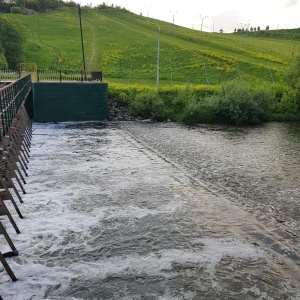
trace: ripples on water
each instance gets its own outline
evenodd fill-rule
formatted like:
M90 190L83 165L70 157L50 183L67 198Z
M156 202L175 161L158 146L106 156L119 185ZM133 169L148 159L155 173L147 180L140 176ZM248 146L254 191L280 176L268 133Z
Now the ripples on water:
M237 198L242 196L241 201L247 205L255 205L255 209L270 213L274 213L283 220L299 221L300 212L300 123L270 123L254 127L217 125L201 125L189 128L172 123L149 123L143 122L137 123L129 122L120 125L130 132L180 165L188 169L190 173L210 186L214 190Z
M272 123L259 127L201 126L189 128L171 123L146 123L126 122L119 125L180 166L176 168L142 145L137 143L121 130L106 130L101 133L72 132L68 139L69 143L61 142L59 151L70 151L77 156L88 155L84 160L85 168L74 169L73 156L59 158L57 165L66 165L63 182L69 177L73 193L73 183L78 183L79 193L67 208L85 218L95 218L95 222L88 228L67 231L59 238L47 239L36 247L41 253L38 263L51 267L65 268L68 272L65 286L56 285L47 290L46 295L50 299L56 296L75 297L79 299L223 299L297 299L299 292L299 257L282 235L261 225L250 213L224 197L217 197L196 184L182 169L220 194L230 195L257 208L278 210L285 207L285 216L296 219L291 212L299 208L298 178L299 162L299 141L298 126ZM74 170L80 170L78 178ZM95 169L95 162L99 163Z

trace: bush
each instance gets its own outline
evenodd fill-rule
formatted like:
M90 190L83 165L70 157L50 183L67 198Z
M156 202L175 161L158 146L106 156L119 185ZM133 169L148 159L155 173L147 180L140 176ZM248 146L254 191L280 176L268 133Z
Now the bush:
M177 94L173 99L171 103L172 107L173 115L172 117L176 119L178 121L183 121L184 117L184 116L187 112L186 110L188 106L191 106L191 103L196 103L197 101L196 97L192 90L188 87L184 88L186 89L181 89L177 91Z
M164 102L163 101L156 91L148 91L137 94L133 100L130 104L130 108L133 115L141 117L147 119L149 118L154 121L162 121L166 119Z
M259 90L253 91L243 82L239 80L235 80L224 84L219 95L219 109L218 114L221 122L227 122L237 124L256 124L266 120L269 113L274 96L270 93L264 90Z
M274 94L268 90L263 88L252 90L243 82L238 80L225 83L218 92L215 87L199 86L177 86L173 88L167 87L157 90L148 86L134 85L135 86L113 85L109 87L109 96L110 100L115 102L117 107L123 106L129 107L133 115L137 117L149 118L155 121L162 121L168 119L179 122L183 122L191 124L196 123L217 123L254 124L269 120L271 115L271 110L274 109Z
M189 86L182 89L178 89L176 94L171 103L171 107L168 107L167 110L169 112L169 118L175 121L182 122L190 124L197 123L211 123L217 121L217 115L216 115L218 104L218 99L215 95L211 93L212 89L207 90L207 87L201 89L197 89L194 87Z
M272 119L278 121L286 121L297 120L299 116L298 113L299 108L297 91L295 89L286 86L283 91L282 96L275 104L273 110L272 115Z
M11 7L10 12L13 14L22 14L23 12L21 7L15 6L13 7Z
M257 89L259 90L254 90L253 93L254 100L258 105L259 109L259 113L258 116L261 121L269 121L271 118L271 112L274 106L275 93L268 89Z

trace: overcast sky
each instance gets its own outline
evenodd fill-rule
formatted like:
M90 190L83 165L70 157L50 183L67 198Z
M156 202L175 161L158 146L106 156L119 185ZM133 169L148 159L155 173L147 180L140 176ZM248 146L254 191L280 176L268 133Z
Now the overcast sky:
M153 0L76 0L74 2L95 6L104 2L109 5L113 4L118 5L138 14L142 13L145 16L170 22L173 22L173 16L176 24L200 30L203 18L203 31L219 31L221 27L225 32L231 32L241 24L245 26L255 27L260 26L262 30L268 25L273 29L300 28L300 0L210 0L206 1L186 0L175 0L169 1Z

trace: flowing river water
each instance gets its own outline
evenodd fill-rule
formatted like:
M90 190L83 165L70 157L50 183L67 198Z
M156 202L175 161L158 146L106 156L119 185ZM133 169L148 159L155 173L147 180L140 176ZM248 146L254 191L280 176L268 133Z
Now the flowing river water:
M172 123L130 122L109 123L107 129L96 125L36 125L31 161L33 176L29 177L27 198L28 214L32 218L38 213L43 222L34 225L33 232L48 232L19 240L23 255L18 258L19 269L14 265L15 271L24 277L19 283L37 292L27 299L111 299L136 300L176 299L300 299L300 154L300 124L272 123L254 127L243 127L216 125L201 125L191 128ZM10 299L25 299L14 297L11 290ZM25 273L36 268L42 271ZM38 290L44 291L42 297L38 296ZM27 226L28 236L31 229L29 222Z
M185 169L188 173L214 192L228 196L255 210L257 214L263 213L260 217L272 216L280 222L293 226L300 230L299 222L300 218L300 123L269 123L255 127L246 127L219 125L203 125L189 128L172 123L127 122L119 124L121 127L172 162L174 162Z

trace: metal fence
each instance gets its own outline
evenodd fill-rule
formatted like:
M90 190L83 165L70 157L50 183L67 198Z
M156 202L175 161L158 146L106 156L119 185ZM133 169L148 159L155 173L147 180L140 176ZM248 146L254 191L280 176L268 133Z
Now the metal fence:
M84 73L83 71L63 70L41 70L37 69L37 75L38 81L60 81L58 82L67 81L98 81L102 82L102 71L88 71Z
M98 81L102 82L102 71L88 71L84 73L82 70L77 71L71 70L43 70L37 69L32 76L32 81L60 81L58 82L67 81ZM25 70L19 71L21 70L5 70L0 72L0 80L15 80L24 76L31 72Z
M0 129L1 127L0 134L0 141L6 135L12 121L16 115L20 107L27 97L31 89L31 77L32 76L28 75L19 79L12 83L3 85L2 86L0 82Z
M1 85L1 80L9 81L10 80L16 80L20 78L21 78L20 70L0 70L0 83Z

